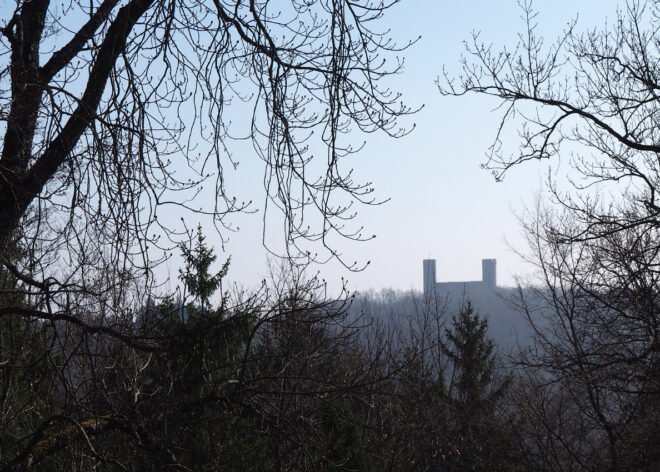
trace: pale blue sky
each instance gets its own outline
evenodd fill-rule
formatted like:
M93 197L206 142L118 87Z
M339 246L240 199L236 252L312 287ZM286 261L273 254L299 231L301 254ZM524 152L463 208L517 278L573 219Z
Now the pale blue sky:
M348 279L352 289L421 289L422 259L430 257L437 259L438 281L480 279L482 258L496 258L498 262L498 283L513 286L515 274L523 274L528 270L508 245L521 249L525 247L516 215L523 211L525 203L533 205L547 167L534 163L513 170L503 182L496 183L489 172L479 168L496 130L499 114L493 110L495 102L474 96L455 98L441 97L434 82L444 66L456 70L464 41L470 39L472 31L480 31L483 39L498 45L515 45L517 32L522 31L521 11L515 0L470 0L455 2L436 0L404 0L387 18L395 37L402 39L422 35L422 39L406 53L406 71L394 81L411 105L425 104L424 109L411 120L417 124L415 131L403 139L394 140L378 135L369 136L366 148L352 163L358 177L374 182L378 196L392 200L383 206L362 209L357 217L368 233L377 234L376 239L365 243L341 242L337 245L348 261L372 262L364 272L350 273L335 261L317 268L334 288L342 276ZM256 287L262 277L267 277L266 252L261 246L261 215L243 215L234 220L241 229L225 246L226 255L232 255L230 279L246 287ZM579 13L578 28L586 28L601 25L614 18L618 2L613 0L591 1L552 0L535 2L540 30L551 40ZM262 201L259 191L262 173L259 162L245 156L237 173L230 177L229 185L240 195ZM275 225L269 230L277 232L281 228Z

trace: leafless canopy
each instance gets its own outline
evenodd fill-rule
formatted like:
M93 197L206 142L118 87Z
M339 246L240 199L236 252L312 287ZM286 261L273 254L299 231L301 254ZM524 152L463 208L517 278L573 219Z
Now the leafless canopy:
M358 182L344 165L345 158L359 149L345 135L381 131L395 137L405 133L396 120L412 111L380 80L401 70L402 60L395 55L402 49L378 25L382 15L399 0L320 1L292 0L285 2L225 0L106 0L91 2L18 1L14 11L4 10L0 31L0 128L3 136L0 163L0 246L3 256L11 238L20 238L45 266L48 254L66 255L72 268L95 257L121 268L140 260L140 268L147 267L147 246L169 248L179 229L164 217L172 206L209 215L220 228L233 228L225 216L253 208L227 191L228 169L240 165L230 146L237 140L251 141L255 155L264 161L265 206L274 205L284 213L286 241L294 248L299 240L326 240L334 235L363 239L360 229L347 224L354 214L353 202L374 203L371 184ZM316 224L303 223L303 215L310 212Z
M461 74L457 77L446 73L438 83L442 93L448 95L476 93L492 96L499 100L502 120L485 165L500 180L510 168L532 160L557 159L562 153L578 173L572 173L573 189L565 196L551 184L557 200L583 223L582 231L576 236L581 239L595 238L641 224L659 222L658 188L660 181L660 136L659 132L660 46L660 6L657 2L631 1L616 14L616 21L594 30L579 32L576 21L568 23L562 35L551 43L538 34L537 16L528 0L521 3L526 29L513 50L483 43L478 34L474 34L462 62ZM511 126L518 129L518 149L510 152L505 140ZM603 198L604 189L614 189L614 201L625 201L622 205Z
M575 21L571 23L556 41L548 45L537 29L537 16L528 1L521 2L526 29L514 50L498 49L482 43L476 33L462 63L462 75L456 78L447 74L439 84L443 94L460 95L472 92L496 97L503 115L486 164L499 180L512 168L528 161L563 158L572 163L571 187L551 178L549 185L554 202L542 202L524 222L531 249L531 259L538 267L542 285L520 293L520 307L536 333L534 345L520 355L520 395L514 403L528 421L521 434L534 470L654 470L658 468L658 386L659 294L660 166L660 68L660 3L653 1L631 1L617 13L616 22L581 34ZM506 150L509 140L519 145L511 154ZM511 125L519 131L517 141L508 133Z

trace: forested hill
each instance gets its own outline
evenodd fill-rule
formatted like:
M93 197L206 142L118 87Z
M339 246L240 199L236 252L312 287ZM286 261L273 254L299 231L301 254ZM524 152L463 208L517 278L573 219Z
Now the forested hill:
M404 326L422 316L425 311L440 313L446 321L458 312L464 301L471 301L477 311L488 320L488 335L502 349L514 348L518 344L522 347L530 344L532 329L521 307L521 295L532 308L535 321L542 325L544 306L547 310L536 290L531 289L505 288L493 288L482 286L467 287L460 289L438 290L434 297L425 299L422 293L414 291L399 291L388 289L377 291L371 290L357 294L351 310L354 315L362 314L367 318Z

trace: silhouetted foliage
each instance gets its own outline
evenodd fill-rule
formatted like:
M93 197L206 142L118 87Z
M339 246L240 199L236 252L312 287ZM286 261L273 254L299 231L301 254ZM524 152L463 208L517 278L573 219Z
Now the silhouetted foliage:
M660 430L659 326L658 311L659 278L658 197L660 143L658 90L660 75L658 70L660 7L657 1L629 1L616 12L615 22L580 33L576 21L569 23L560 37L551 42L537 34L538 15L528 2L521 3L526 29L513 50L486 45L476 33L462 62L462 73L456 78L447 75L439 84L443 94L458 95L474 93L496 97L504 113L486 164L500 178L511 168L532 160L558 161L560 157L572 167L566 183L550 179L548 183L550 201L540 203L524 222L531 248L530 261L537 266L541 283L520 292L519 307L536 333L533 347L521 351L514 403L525 420L520 440L526 447L532 470L649 471L660 468L660 447L656 439ZM519 129L518 149L509 153L508 130L511 125Z
M289 410L264 410L270 395L314 397L312 429L317 432L321 398L328 391L307 390L322 380L343 393L355 387L360 377L319 378L301 359L315 359L314 344L302 345L280 364L300 368L309 378L302 391L264 390L262 384L285 374L280 370L264 376L269 360L254 357L267 332L295 309L266 290L250 295L221 293L217 305L213 297L229 267L211 270L215 256L198 231L196 242L181 246L189 235L171 215L204 215L221 232L235 229L229 215L256 208L229 192L231 173L239 164L231 150L233 143L251 141L253 157L264 163L264 212L279 208L287 256L296 260L300 241L320 241L325 248L334 237L369 239L358 226L352 228L353 202L376 203L370 183L360 183L343 162L363 146L350 143L357 133L381 132L394 137L408 133L398 119L412 112L387 85L387 77L402 70L401 48L389 39L382 17L396 2L299 1L273 2L142 0L53 3L48 0L32 0L3 9L0 27L0 119L3 123L0 156L0 433L0 470L58 470L204 470L264 470L274 466L267 455L281 426L268 423L273 417L290 422ZM329 319L342 317L341 302L327 300L317 281L301 289L304 308L328 355L319 367L332 366L336 332ZM182 292L163 295L152 272L177 247L183 251ZM301 217L316 212L317 226ZM322 371L326 376L339 375L335 368ZM338 255L329 247L326 256Z

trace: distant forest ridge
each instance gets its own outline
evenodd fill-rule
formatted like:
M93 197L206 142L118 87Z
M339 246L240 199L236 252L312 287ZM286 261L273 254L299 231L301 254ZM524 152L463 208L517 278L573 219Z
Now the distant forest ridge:
M532 338L532 331L529 321L521 308L521 296L530 305L534 306L534 320L541 326L546 325L545 316L550 307L543 299L538 289L532 288L489 287L485 285L467 284L461 287L457 284L448 285L444 289L441 283L431 298L418 291L402 291L391 289L384 289L380 291L370 290L358 293L351 307L351 312L356 316L362 314L375 320L406 324L418 317L424 309L440 310L444 312L444 316L448 321L468 299L480 314L488 320L488 335L502 349L506 350L514 348L518 345L522 347L530 345Z

